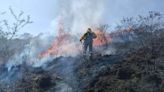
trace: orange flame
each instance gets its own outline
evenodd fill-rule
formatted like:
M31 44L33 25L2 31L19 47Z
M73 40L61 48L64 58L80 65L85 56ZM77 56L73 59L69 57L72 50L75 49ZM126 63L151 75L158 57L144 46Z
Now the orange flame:
M97 36L96 40L95 38L93 44L95 46L100 46L105 45L111 42L112 38L110 37L109 33L106 32L102 30L98 29L94 29Z
M71 48L75 49L74 50L76 49L77 51L81 49L80 46L82 44L77 44L79 43L72 45L75 47L73 47L70 45L68 45L72 43L70 42L74 43L76 42L70 41L70 40L72 36L69 33L65 32L62 24L60 24L59 27L57 36L56 36L54 41L47 50L44 51L40 53L38 57L41 59L42 58L46 57L50 55L54 55L53 56L60 54L58 53L62 51L60 50L63 50L63 53L67 53L69 50L71 53ZM93 44L95 46L101 46L106 44L110 42L111 42L111 38L108 33L105 32L98 29L93 29L97 36L96 40L95 38Z
M80 51L81 49L81 48L80 44L75 42L74 40L75 40L74 36L70 34L71 33L65 31L62 23L59 23L58 27L59 27L57 35L54 39L53 43L52 43L48 49L40 53L38 57L41 59L50 55L54 56L67 55L72 54L72 55ZM77 39L76 41L78 41Z
M59 27L57 36L56 36L54 41L47 50L44 51L40 53L38 57L41 59L41 58L46 57L50 55L54 55L53 56L60 54L58 53L61 52L62 49L64 51L61 53L65 53L71 51L69 52L73 51L71 49L73 48L75 51L75 49L77 50L82 49L78 47L81 47L80 44L75 44L73 45L74 47L71 47L73 46L68 44L75 43L74 41L70 41L71 37L72 37L71 34L70 34L67 32L65 32L62 24L60 24ZM97 37L98 38L94 39L93 44L95 46L102 46L112 42L112 37L115 36L119 35L125 32L132 32L132 29L128 29L116 31L111 33L108 33L100 29L96 28L92 28L92 30L96 33Z
M41 58L45 57L49 55L57 55L58 53L58 49L60 46L60 45L64 43L66 38L68 37L68 34L65 33L64 30L62 23L59 23L59 27L57 36L56 36L54 41L48 49L44 51L39 54L39 58Z

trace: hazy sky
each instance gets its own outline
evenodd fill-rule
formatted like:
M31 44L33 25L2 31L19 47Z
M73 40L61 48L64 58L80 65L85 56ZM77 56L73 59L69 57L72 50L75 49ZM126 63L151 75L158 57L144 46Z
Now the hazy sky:
M148 11L155 11L159 12L164 13L164 0L108 0L108 1L107 5L108 4L106 8L108 8L108 13L109 11L107 18L109 22L110 25L110 23L112 24L114 22L119 21L120 18L125 17L129 17L136 16L140 14L140 15L144 15L148 13Z
M0 0L0 12L7 11L9 6L13 7L13 9L18 11L21 10L22 10L27 14L31 15L32 19L35 22L25 28L24 28L23 32L28 32L33 34L37 34L41 32L47 33L48 32L54 32L52 22L57 16L60 9L59 10L59 5L61 5L57 2L61 0ZM164 0L101 0L107 3L104 4L104 8L105 12L103 16L108 24L110 24L112 25L118 21L123 17L134 16L140 14L144 14L151 10L156 11L160 11L158 12L164 13Z
M7 11L10 6L14 9L13 10L19 11L21 10L25 12L25 14L30 15L32 20L33 22L34 20L34 23L30 25L25 27L23 31L24 32L28 32L33 34L37 34L41 32L52 31L51 25L51 21L55 18L56 8L57 4L56 6L56 0L0 0L0 12Z

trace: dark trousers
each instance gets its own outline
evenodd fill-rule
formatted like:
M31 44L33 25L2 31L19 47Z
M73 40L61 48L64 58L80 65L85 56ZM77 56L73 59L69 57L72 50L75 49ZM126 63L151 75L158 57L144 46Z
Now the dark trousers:
M89 52L91 55L93 50L92 43L84 43L83 47L83 51L85 55L88 49L89 49Z

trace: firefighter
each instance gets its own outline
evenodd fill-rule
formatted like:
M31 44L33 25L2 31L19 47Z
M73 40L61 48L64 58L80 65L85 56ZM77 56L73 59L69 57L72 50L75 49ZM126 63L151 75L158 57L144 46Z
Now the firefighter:
M81 38L80 41L81 43L83 40L83 52L85 56L86 54L86 52L89 47L89 52L91 56L93 52L92 51L93 46L92 48L93 44L93 39L97 38L97 35L90 29L92 28L88 28L87 32L85 33L84 34Z

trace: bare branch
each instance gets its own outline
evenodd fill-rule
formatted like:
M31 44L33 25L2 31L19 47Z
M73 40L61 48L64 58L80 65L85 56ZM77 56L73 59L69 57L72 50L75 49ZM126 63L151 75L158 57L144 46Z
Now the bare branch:
M12 42L16 39L14 39L17 35L18 32L27 25L32 23L30 16L24 16L24 12L22 11L18 14L15 13L11 7L10 6L9 11L11 15L14 20L12 21L7 20L9 19L0 20L0 45L1 43L0 50L0 58L1 58L5 59L3 60L6 61L11 57L14 55L12 54L17 52L17 50L13 48L13 45L11 45L11 43ZM3 17L6 12L2 12L4 13L0 13L0 15L3 15Z
M0 15L2 15L6 14L6 12L1 12Z
M11 6L10 9L9 7L10 12L16 21L19 21L16 14L14 12Z

